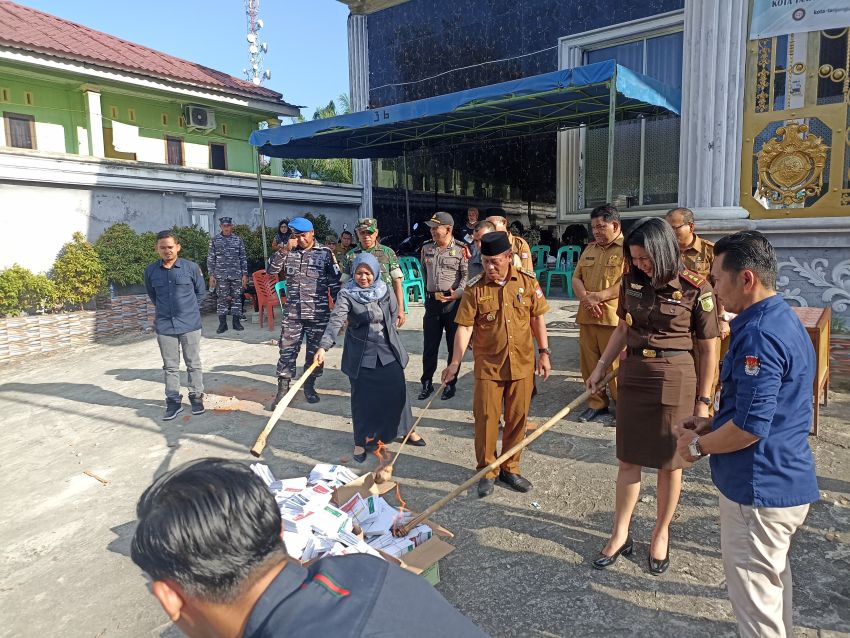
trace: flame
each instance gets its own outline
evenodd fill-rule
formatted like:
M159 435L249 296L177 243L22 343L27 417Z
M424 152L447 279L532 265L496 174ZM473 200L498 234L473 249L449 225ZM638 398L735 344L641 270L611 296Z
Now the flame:
M382 441L378 440L376 448L373 453L379 459L379 464L374 472L376 473L385 466L388 465L391 458L391 455L386 445ZM368 444L370 439L366 439Z
M396 496L399 503L399 514L394 521L392 527L394 534L399 528L403 526L405 521L406 501L402 498L400 490L400 486L396 483Z

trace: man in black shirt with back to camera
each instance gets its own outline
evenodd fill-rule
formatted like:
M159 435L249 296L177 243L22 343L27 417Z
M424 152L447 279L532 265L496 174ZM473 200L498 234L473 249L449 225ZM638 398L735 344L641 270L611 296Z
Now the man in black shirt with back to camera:
M246 465L230 460L209 458L192 461L159 477L142 495L137 506L138 525L131 546L131 558L151 579L150 589L174 624L189 638L216 636L240 638L359 637L402 635L410 638L440 636L479 638L486 635L450 605L426 580L378 558L364 554L321 558L307 567L289 559L281 535L281 516L274 498L259 478Z

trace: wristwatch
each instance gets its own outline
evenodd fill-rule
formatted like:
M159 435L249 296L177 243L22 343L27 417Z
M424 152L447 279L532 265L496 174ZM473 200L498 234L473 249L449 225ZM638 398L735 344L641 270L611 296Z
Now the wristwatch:
M551 355L551 351L548 347L546 348L539 348L538 351L539 354L544 354Z
M710 397L706 396L698 396L697 401L702 403L710 407L712 404L712 400Z
M695 458L699 458L704 456L699 444L699 437L697 436L689 443L688 448L690 455Z

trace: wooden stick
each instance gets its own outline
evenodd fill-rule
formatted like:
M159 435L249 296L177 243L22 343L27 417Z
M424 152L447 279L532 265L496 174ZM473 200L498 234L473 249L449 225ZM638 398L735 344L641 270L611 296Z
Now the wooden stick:
M575 408L587 400L591 395L590 390L585 390L545 423L487 466L479 471L469 479L404 525L400 527L393 535L404 536L411 530L458 496L482 478L490 471L499 467L502 463L535 440L545 432L550 429L565 417ZM599 384L600 388L604 387L612 379L616 377L618 370L613 370L607 374Z
M443 382L424 407L411 428L405 436L392 462L388 467L392 468L398 459L404 446L407 442L409 437L414 431L422 419L425 413L430 407L437 395L442 393L447 384L446 382ZM462 363L465 352L461 356L461 363ZM455 383L457 380L457 375L455 378ZM458 376L460 371L458 370Z
M99 476L88 470L87 470L82 473L98 481L103 485L105 486L109 484L108 480L104 479Z
M272 414L269 418L265 427L258 437L254 445L249 452L255 457L259 457L265 448L267 439L271 432L282 415L283 411L287 408L291 401L310 375L319 365L314 361L310 367L306 369L304 373L290 388L275 408Z
M447 383L442 383L424 407L411 428L405 436L401 444L392 461L388 467L393 467L397 460L404 446L407 442L409 437L414 431L422 419L427 410L430 408L431 404L438 394L441 394Z

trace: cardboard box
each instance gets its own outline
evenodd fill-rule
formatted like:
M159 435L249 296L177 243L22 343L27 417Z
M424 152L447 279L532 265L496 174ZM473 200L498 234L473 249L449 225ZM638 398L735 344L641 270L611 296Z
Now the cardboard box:
M453 534L448 530L426 519L423 524L427 525L433 530L433 536L418 547L398 558L385 552L381 552L382 557L389 562L394 563L410 572L424 577L430 584L435 585L440 582L439 561L456 549L443 538L452 538Z
M371 495L383 495L395 489L397 485L395 482L391 481L379 484L375 483L374 479L374 475L370 472L343 486L338 487L334 490L332 501L335 505L339 506L348 502L355 494L359 494L361 497L366 498Z

